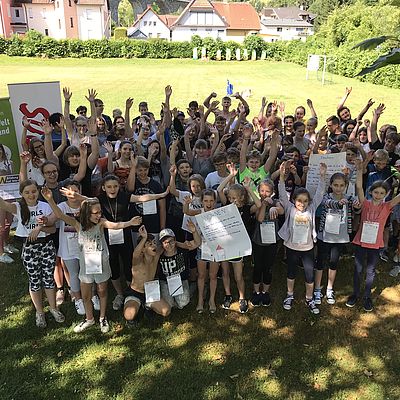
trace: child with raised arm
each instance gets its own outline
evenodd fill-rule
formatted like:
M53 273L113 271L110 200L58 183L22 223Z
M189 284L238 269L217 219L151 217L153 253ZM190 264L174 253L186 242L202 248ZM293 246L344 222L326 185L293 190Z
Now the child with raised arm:
M51 191L43 187L42 192L43 197L47 200L56 217L62 220L67 224L75 228L78 235L78 246L80 266L79 278L81 283L81 292L84 303L86 315L86 319L79 324L74 328L74 332L79 333L94 325L93 305L91 300L93 283L97 284L97 290L100 300L100 328L102 333L107 333L109 330L109 326L106 316L107 294L107 290L108 281L111 276L111 271L109 263L109 255L107 245L104 234L104 228L117 230L126 228L130 226L136 226L141 224L142 217L133 217L130 221L124 222L111 222L103 218L100 204L98 198L91 198L83 201L81 205L81 209L78 222L74 217L64 214L54 201Z
M279 195L279 199L285 210L285 222L279 231L279 235L284 241L284 245L286 249L288 269L287 276L287 295L283 303L284 310L291 310L294 300L294 287L296 274L299 262L302 261L304 269L306 292L306 304L312 314L319 314L319 310L316 305L313 299L314 279L314 244L317 236L315 226L315 214L318 207L322 200L325 190L325 176L327 168L325 164L320 164L320 174L321 178L312 202L310 194L305 188L297 188L293 195L293 203L289 201L285 187L285 173L286 163L282 163L280 167L280 180L278 185Z
M43 201L38 201L39 193L39 187L35 181L29 180L25 180L20 183L20 193L22 198L17 202L11 203L7 202L0 197L0 209L17 216L17 223L16 236L23 240L23 247L21 256L22 262L27 272L29 281L29 292L34 306L36 310L36 326L44 329L47 325L43 308L42 292L45 291L50 307L50 312L56 321L60 323L65 321L64 315L57 309L54 276L55 263L56 257L54 244L51 235L55 231L55 227L52 231L44 226L45 218L51 214L50 206Z
M169 304L163 299L153 302L146 302L145 293L145 283L154 280L156 275L158 262L163 249L157 247L154 236L147 233L146 229L143 224L139 229L140 240L134 250L132 258L132 280L129 286L125 292L124 311L124 316L127 322L127 327L134 327L137 322L137 317L141 307L149 309L166 318L170 314L171 308Z
M229 203L236 205L238 209L244 224L248 232L252 232L252 214L255 214L257 209L261 207L261 202L252 189L250 185L251 181L249 177L245 178L243 185L239 184L234 184L229 186L225 193L225 188L229 182L233 181L238 172L234 165L227 166L230 173L218 187L217 191L223 206ZM225 292L225 296L222 308L229 309L233 301L230 288L229 262L232 264L236 283L239 294L239 309L242 314L248 312L248 303L245 296L245 284L243 276L243 257L222 262L223 274L223 280ZM255 203L251 204L248 202L250 196Z
M385 199L390 190L390 186L384 181L376 181L369 187L370 201L365 196L362 184L363 169L361 160L356 160L357 174L356 189L358 198L361 205L361 218L359 228L353 241L355 245L355 262L353 284L353 293L347 299L346 306L351 308L355 306L360 295L361 276L364 266L365 258L367 262L365 286L363 304L364 310L368 312L373 311L373 303L371 297L371 291L375 276L375 270L379 257L379 252L384 246L384 235L385 223L393 208L400 203L400 195L385 203Z

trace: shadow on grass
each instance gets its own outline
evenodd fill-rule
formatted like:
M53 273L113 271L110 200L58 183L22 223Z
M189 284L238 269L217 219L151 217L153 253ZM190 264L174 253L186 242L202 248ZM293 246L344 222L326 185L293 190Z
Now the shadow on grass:
M330 306L323 302L320 317L311 316L303 303L304 291L303 271L299 271L296 287L296 304L290 312L283 311L281 301L285 294L285 266L276 265L272 289L273 303L271 307L251 309L245 316L237 312L237 303L229 313L221 309L213 316L196 314L193 303L183 311L174 311L167 321L144 319L136 330L126 330L119 312L109 312L109 320L114 321L109 335L102 335L97 326L80 335L74 334L71 327L79 321L70 302L61 306L67 317L67 323L59 325L48 318L48 328L42 332L34 326L34 314L26 289L26 279L19 264L0 269L0 298L1 308L0 331L1 348L0 393L1 399L49 399L56 398L87 399L353 399L400 399L400 387L398 380L400 373L400 334L399 317L400 287L395 280L387 275L388 265L380 265L374 295L376 306L374 313L363 313L360 305L350 310L343 304L351 291L352 259L347 259L342 263L337 282L337 304ZM246 281L251 283L251 269L247 269ZM222 299L222 281L217 295Z

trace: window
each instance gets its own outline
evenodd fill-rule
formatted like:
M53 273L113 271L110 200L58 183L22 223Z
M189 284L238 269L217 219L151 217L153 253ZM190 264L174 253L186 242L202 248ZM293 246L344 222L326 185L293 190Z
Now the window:
M43 7L42 12L43 19L46 19L46 8L44 8Z
M297 33L298 32L301 32L305 29L301 28L296 28Z
M191 28L191 30L190 28L191 32L197 32L197 28Z
M47 28L45 30L45 35L48 36L49 36L49 32Z
M56 1L56 8L59 8L59 3L60 2Z
M70 27L73 28L74 26L73 22L73 18L71 16L70 19Z
M161 37L161 33L157 33L157 38L160 38Z
M33 18L33 13L32 8L28 8L28 14L29 18Z
M277 32L282 32L282 27L277 27Z
M86 12L86 19L89 20L93 20L93 10L89 9L87 9Z
M156 26L156 21L154 21L153 24L153 26Z
M147 21L143 21L143 25L146 26L147 25Z
M68 0L68 3L69 7L72 7L72 3L71 0Z
M152 38L152 33L150 33L152 32L148 33L148 38Z
M205 13L205 21L206 25L212 25L213 17L213 13L209 12Z
M20 17L20 13L19 10L15 10L15 15L18 19Z
M61 29L61 20L59 19L58 21L59 29Z
M207 32L212 32L212 29L211 28L207 28L206 31Z

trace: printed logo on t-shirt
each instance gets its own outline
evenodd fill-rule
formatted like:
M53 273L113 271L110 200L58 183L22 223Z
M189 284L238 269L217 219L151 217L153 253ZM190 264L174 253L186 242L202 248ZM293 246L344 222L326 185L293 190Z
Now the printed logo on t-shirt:
M179 253L174 256L170 257L161 257L159 261L164 275L169 276L182 273L185 269L185 265L183 253Z

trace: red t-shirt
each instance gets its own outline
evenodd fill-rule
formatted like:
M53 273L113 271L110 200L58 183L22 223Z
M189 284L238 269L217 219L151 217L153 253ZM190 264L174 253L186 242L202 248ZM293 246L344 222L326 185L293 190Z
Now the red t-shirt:
M389 202L385 202L378 205L374 205L371 200L367 200L365 199L362 205L361 219L359 228L353 241L353 243L362 247L374 249L384 248L383 233L387 219L391 212L392 208ZM363 226L364 222L378 223L379 225L377 236L376 243L367 243L361 242L361 238Z

